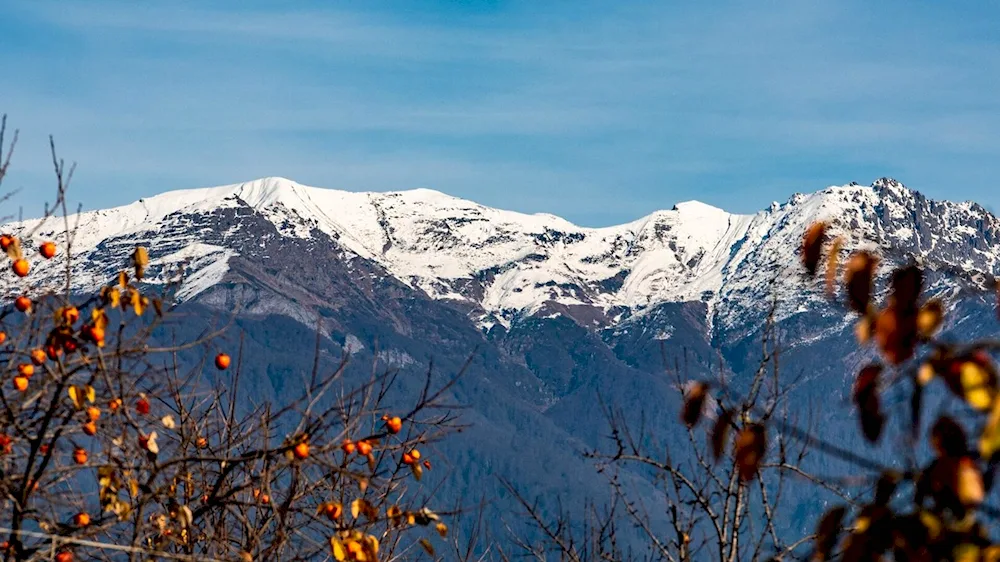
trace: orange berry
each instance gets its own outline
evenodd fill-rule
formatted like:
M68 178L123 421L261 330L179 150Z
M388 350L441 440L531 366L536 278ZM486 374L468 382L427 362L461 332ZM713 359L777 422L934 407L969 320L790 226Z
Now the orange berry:
M73 562L74 558L72 553L64 550L56 554L55 561L58 562Z
M262 494L260 498L261 503L265 504L269 504L270 499L269 495L266 494Z
M323 511L327 517L331 520L335 520L341 517L343 512L343 508L341 504L333 502L323 504Z
M12 265L12 269L17 276L22 278L27 276L30 270L30 266L27 260L21 258L14 260Z
M5 253L13 244L14 240L13 236L8 234L0 235L0 247Z
M23 312L27 312L31 309L32 305L31 300L27 297L22 295L18 297L15 301L15 307L18 311Z
M61 316L63 321L67 324L71 325L78 321L80 314L78 308L72 306L61 309Z
M215 365L219 370L223 370L227 369L230 365L231 361L230 357L224 353L219 353L215 359Z
M39 250L40 254L46 259L50 259L55 256L56 252L56 245L50 241L46 241L40 245Z
M199 448L203 448L207 447L209 443L208 442L207 438L203 437L199 437L196 442L197 447Z
M345 454L351 455L356 450L356 446L351 440L346 440L342 443L341 448Z
M82 448L75 448L73 457L75 463L81 465L86 464L88 458L88 454L86 450Z
M82 428L84 433L89 436L94 436L97 432L97 427L95 422L90 421L83 424Z
M368 441L362 440L357 443L357 450L360 455L365 456L371 454L372 450L372 445Z
M136 404L136 411L140 414L144 415L149 414L150 410L150 403L144 398L140 398Z
M302 460L308 458L310 450L308 443L304 442L300 442L293 448L294 455L297 459Z
M27 390L28 386L28 378L22 375L14 376L13 382L14 381L15 388L19 391L23 392Z
M412 465L416 463L417 462L410 453L404 453L402 457L402 463L406 465Z
M410 451L410 455L416 460L418 460L421 458L421 454L418 449L414 449Z
M109 402L109 409L113 412L117 411L122 405L122 399L118 398L114 399Z
M18 365L18 371L19 375L29 379L34 373L34 366L29 363L23 363Z
M31 358L32 362L36 365L41 365L45 363L47 357L45 351L39 348L40 349L34 349L31 353Z
M386 420L386 424L389 432L395 434L399 433L402 427L402 421L400 417L393 417Z
M75 525L79 527L84 527L89 525L91 520L89 514L82 512L75 515L73 520Z
M97 406L91 406L87 408L87 416L90 421L95 422L99 419L101 415L101 411Z
M0 332L0 344L2 344L6 341L7 337L6 333L1 331Z

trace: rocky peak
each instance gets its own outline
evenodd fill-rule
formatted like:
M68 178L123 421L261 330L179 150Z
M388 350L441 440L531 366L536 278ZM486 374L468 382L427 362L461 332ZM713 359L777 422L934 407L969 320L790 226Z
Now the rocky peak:
M583 228L551 214L525 214L491 208L428 189L388 193L358 193L308 187L284 178L270 177L228 186L166 193L118 208L85 213L75 247L85 259L136 243L148 244L153 254L188 260L217 274L202 276L200 288L223 279L230 257L256 255L243 232L249 214L274 225L278 235L307 244L336 244L347 260L357 257L375 264L390 276L435 298L461 302L471 317L506 323L544 310L570 309L610 324L624 310L634 315L670 302L702 302L726 323L759 320L754 314L778 292L791 311L808 304L818 296L802 292L796 273L798 248L803 230L814 220L830 220L839 231L850 234L851 247L872 244L895 256L918 256L947 267L996 273L1000 260L996 247L1000 233L998 219L975 204L930 201L892 178L879 178L869 186L853 184L793 195L784 205L774 203L756 215L737 215L697 201L682 202L629 223L601 228ZM99 271L79 279L94 286L106 281ZM61 273L41 263L39 273L51 270L54 281ZM33 222L8 226L16 232ZM56 236L55 230L42 230L40 234Z

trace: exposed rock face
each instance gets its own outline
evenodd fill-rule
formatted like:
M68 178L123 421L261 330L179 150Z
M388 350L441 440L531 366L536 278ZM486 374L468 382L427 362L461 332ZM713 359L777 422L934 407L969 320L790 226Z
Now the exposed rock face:
M183 282L173 289L183 308L204 318L236 313L239 326L252 341L246 387L254 400L278 399L310 368L317 327L325 341L322 352L332 362L347 350L358 364L377 356L385 364L416 374L426 370L432 359L439 370L453 373L475 349L471 371L453 393L474 426L442 451L454 462L444 493L473 502L497 492L496 474L522 482L527 495L580 502L607 494L607 484L578 452L607 444L603 405L624 405L631 420L657 430L663 446L687 444L677 425L676 379L663 375L665 356L692 378L724 370L736 380L758 368L761 327L773 308L783 349L782 369L798 381L796 406L805 411L824 403L813 418L848 440L854 423L844 382L866 355L851 339L851 317L827 301L818 283L803 280L798 255L802 233L813 220L830 220L833 232L845 236L845 252L864 246L881 254L884 274L892 265L915 259L927 267L929 290L950 298L953 328L976 334L992 330L993 305L983 290L1000 267L1000 221L978 204L933 201L889 178L795 195L754 215L738 215L696 202L687 202L624 225L586 229L550 215L528 215L489 208L429 190L388 193L354 193L306 187L284 179L268 178L236 185L168 193L119 208L83 213L73 246L76 289L92 289L113 278L137 243L150 248L150 284L168 284L184 270ZM41 286L59 287L65 277L58 263L40 263L35 278ZM788 496L800 514L822 510L815 498ZM629 481L655 502L658 497L644 474ZM37 239L60 238L60 221L42 226ZM16 233L34 223L6 225Z

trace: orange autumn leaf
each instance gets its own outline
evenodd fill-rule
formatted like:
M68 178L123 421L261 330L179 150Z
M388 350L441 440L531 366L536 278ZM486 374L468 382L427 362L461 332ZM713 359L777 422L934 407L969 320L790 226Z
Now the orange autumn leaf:
M735 442L735 457L741 481L752 481L756 476L766 451L766 431L763 425L756 422L747 426L738 433Z

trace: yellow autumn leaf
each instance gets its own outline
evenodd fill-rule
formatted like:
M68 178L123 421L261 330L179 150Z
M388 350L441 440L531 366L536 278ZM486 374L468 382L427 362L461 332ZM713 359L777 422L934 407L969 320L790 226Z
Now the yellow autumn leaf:
M989 459L1000 450L1000 399L995 399L988 419L980 437L979 444L980 454L982 458Z
M447 538L448 528L446 524L442 522L438 522L436 526L436 530L442 538Z
M128 283L128 275L126 271L123 270L119 272L118 280L118 284L121 288L125 288Z
M930 338L935 334L942 324L944 312L944 307L942 302L937 299L931 299L920 308L917 317L917 327L919 332L923 337Z
M106 329L108 321L106 314L103 308L94 308L91 313L92 321L95 327L102 329Z
M988 409L993 402L995 393L989 372L982 366L974 361L966 361L961 364L960 379L966 401L973 407L981 411Z
M940 536L942 529L942 522L937 516L930 512L922 510L919 514L920 521L927 530L927 535L931 540L935 540Z
M149 262L148 250L144 247L140 246L136 248L133 256L134 262L137 266L145 267Z
M98 470L98 476L99 488L103 490L109 487L112 481L111 470L109 467L100 467Z
M957 545L954 549L952 560L955 562L978 562L980 559L980 548L973 544L966 543Z
M148 439L146 443L146 448L150 453L154 454L158 454L159 450L157 442L157 433L154 431L149 434Z
M134 311L137 316L142 316L148 303L148 298L143 296L136 290L132 290L130 296L130 301Z
M398 506L394 505L387 508L387 517L394 523L398 523L398 522L402 515L402 510Z
M69 396L73 402L74 405L78 410L83 408L84 404L84 392L79 387L75 385L71 385L67 391Z
M360 513L361 509L361 499L354 499L351 504L351 513L353 518L357 519Z
M420 544L424 549L430 556L435 556L435 550L433 546L430 541L425 538L421 538L419 541Z
M983 502L985 495L985 488L982 475L973 461L967 457L963 457L958 463L956 474L956 494L960 502L965 506L978 506Z
M342 542L332 537L330 540L331 545L332 553L335 559L339 562L341 562L345 560L347 556L346 550Z
M146 248L141 246L137 247L133 255L133 261L135 269L136 278L141 280L143 277L145 269L149 262L148 252Z
M95 389L91 386L87 385L85 389L86 398L89 403L94 403L96 397L96 393Z

